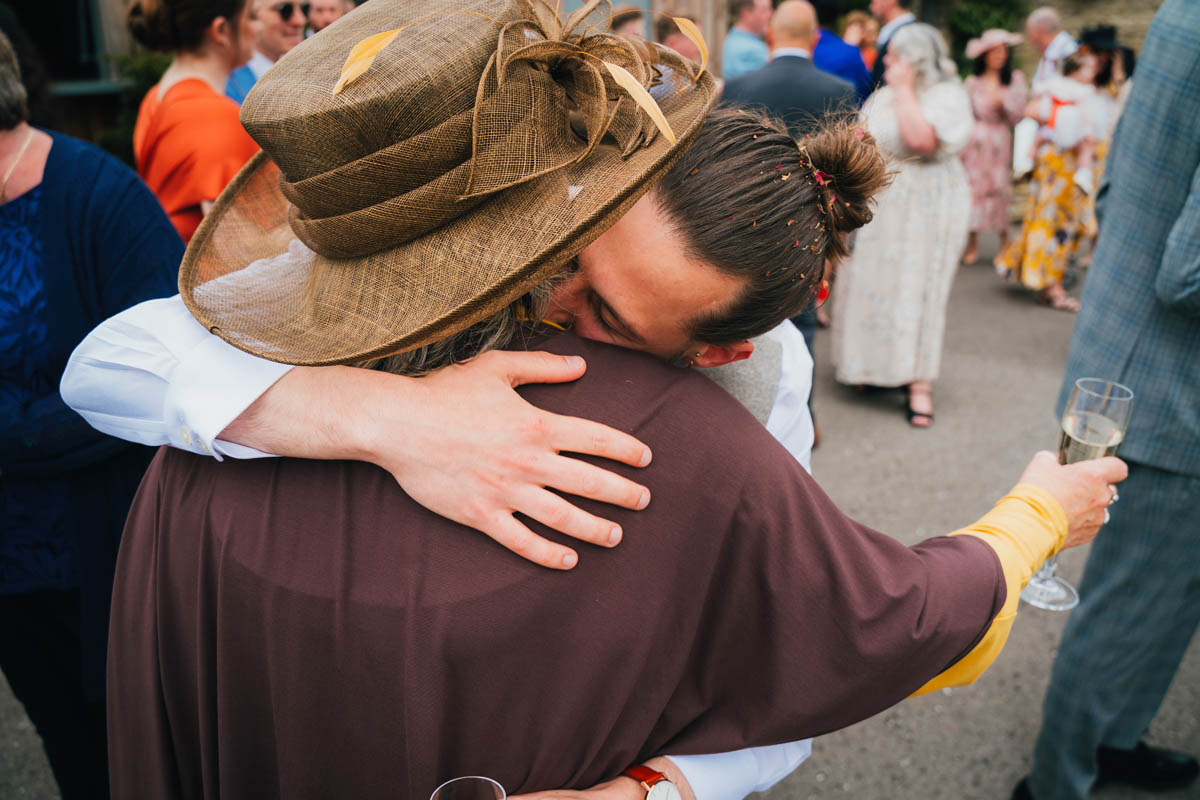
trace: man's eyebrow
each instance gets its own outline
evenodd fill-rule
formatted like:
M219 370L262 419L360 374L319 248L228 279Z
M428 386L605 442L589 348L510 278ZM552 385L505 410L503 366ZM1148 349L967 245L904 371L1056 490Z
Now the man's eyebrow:
M602 296L593 290L592 294L599 310L603 311L608 318L610 325L615 328L620 335L632 342L643 346L647 344L644 338L612 308Z

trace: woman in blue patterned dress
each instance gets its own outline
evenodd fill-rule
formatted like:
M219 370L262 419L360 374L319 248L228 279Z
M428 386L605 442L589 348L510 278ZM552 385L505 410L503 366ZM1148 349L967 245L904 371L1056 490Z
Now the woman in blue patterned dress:
M132 171L91 145L29 126L16 58L7 39L0 33L0 668L39 732L64 799L107 797L104 690L107 619L115 558L125 516L151 451L97 433L63 403L58 391L59 378L72 349L97 322L140 301L172 294L183 244L153 196Z

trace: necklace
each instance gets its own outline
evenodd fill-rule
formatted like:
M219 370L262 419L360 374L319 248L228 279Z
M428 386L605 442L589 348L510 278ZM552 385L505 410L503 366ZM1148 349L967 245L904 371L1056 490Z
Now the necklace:
M0 180L0 203L4 202L7 186L12 175L17 165L21 160L29 146L34 136L35 129L31 128L17 154L7 170L2 180Z

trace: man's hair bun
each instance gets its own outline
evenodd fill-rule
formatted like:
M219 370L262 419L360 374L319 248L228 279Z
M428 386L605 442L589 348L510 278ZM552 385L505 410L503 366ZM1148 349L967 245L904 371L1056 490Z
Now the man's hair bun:
M871 209L876 195L890 183L892 177L884 155L876 145L873 136L851 119L826 124L817 132L802 142L815 170L822 174L827 216L833 230L840 234L845 234L860 228L872 219L873 213ZM830 250L841 251L845 248L838 241Z

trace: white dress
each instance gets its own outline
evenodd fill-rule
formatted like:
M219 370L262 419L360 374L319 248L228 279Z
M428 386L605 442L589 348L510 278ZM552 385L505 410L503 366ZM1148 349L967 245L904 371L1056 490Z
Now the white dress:
M897 386L938 377L947 305L952 280L966 241L971 205L969 185L958 154L967 143L974 121L969 99L957 78L922 90L919 100L926 119L936 131L939 146L933 157L919 157L904 148L892 108L893 90L885 86L871 96L862 111L863 122L887 156L896 173L893 183L879 195L873 220L859 231L852 256L839 268L833 296L833 358L839 383Z

